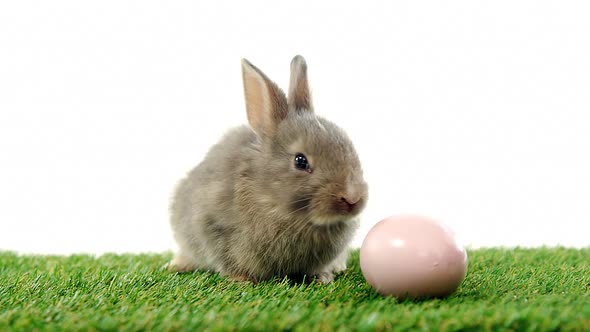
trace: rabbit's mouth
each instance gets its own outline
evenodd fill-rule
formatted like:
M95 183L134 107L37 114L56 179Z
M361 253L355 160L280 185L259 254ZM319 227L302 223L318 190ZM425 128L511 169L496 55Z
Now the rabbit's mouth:
M354 216L358 215L363 208L365 200L360 196L353 198L343 197L333 202L333 209L336 214L345 216L348 215Z
M367 196L366 192L361 190L344 192L333 190L329 187L324 187L325 191L314 194L306 192L299 192L291 197L289 201L289 212L291 216L296 215L309 219L313 224L320 225L326 225L341 222L345 222L356 217L364 209L367 200Z
M365 200L361 199L353 203L348 202L341 200L336 200L326 204L324 209L316 209L311 217L312 222L317 225L324 225L333 224L341 222L347 222L356 218L364 208L365 204Z

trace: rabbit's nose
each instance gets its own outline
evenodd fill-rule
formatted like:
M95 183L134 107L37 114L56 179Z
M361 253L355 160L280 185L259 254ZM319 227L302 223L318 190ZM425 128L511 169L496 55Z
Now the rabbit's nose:
M360 195L353 195L349 194L347 195L343 195L345 196L341 197L341 201L345 202L346 203L351 206L353 206L358 203L358 202L360 199Z
M355 208L357 204L360 200L361 199L360 195L343 195L341 198L341 208L348 213L352 212Z

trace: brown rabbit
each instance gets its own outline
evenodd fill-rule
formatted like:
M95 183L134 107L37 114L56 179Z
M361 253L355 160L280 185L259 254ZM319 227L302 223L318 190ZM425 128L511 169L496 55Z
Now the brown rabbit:
M362 168L352 143L344 131L331 122L314 114L307 77L307 66L303 57L297 55L292 61L288 97L262 72L246 60L241 60L247 115L250 126L241 126L230 131L210 149L204 160L179 183L171 207L171 224L179 249L168 268L178 272L199 269L215 271L234 279L257 281L290 275L308 275L326 283L332 281L335 273L345 270L348 246L358 226L358 215L367 202L367 185L363 178Z

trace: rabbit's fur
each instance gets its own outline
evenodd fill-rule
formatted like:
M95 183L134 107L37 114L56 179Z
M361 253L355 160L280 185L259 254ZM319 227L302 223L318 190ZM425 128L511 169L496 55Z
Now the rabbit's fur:
M331 122L314 114L307 78L307 68L304 58L297 56L291 61L291 76L288 100L281 90L258 69L246 60L242 60L242 70L249 126L238 127L230 131L210 149L204 160L179 183L171 205L171 224L179 250L168 266L174 271L211 270L234 279L257 281L294 274L316 276L321 282L331 282L335 273L346 269L347 248L358 226L358 215L367 202L367 186L363 178L362 168L352 143L343 130ZM310 169L298 169L293 161L298 154L303 154L309 161Z

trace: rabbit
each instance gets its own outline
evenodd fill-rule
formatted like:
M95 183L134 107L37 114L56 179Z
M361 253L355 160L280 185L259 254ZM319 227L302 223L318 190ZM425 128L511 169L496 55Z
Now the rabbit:
M259 69L243 58L241 63L248 125L229 130L207 153L203 161L178 183L170 208L170 221L173 234L179 249L168 266L171 271L184 272L196 270L209 270L234 280L255 282L294 275L307 276L323 283L332 282L335 274L345 270L348 256L348 247L359 225L359 213L365 208L369 189L364 179L360 161L351 141L344 131L328 120L315 115L307 77L307 65L303 57L298 55L292 59L288 96Z

